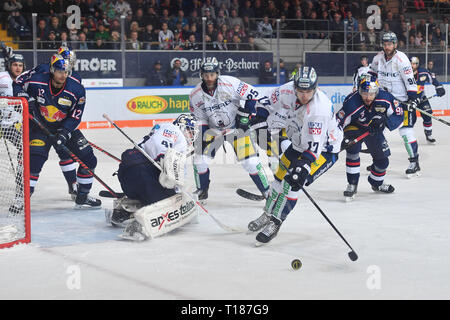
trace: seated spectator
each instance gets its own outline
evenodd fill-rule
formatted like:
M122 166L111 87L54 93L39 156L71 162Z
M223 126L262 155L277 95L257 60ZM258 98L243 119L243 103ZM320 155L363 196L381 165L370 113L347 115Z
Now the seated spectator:
M194 34L194 35L196 39L196 41L200 41L201 37L200 33L197 30L197 25L195 24L191 24L190 27L190 34Z
M205 35L205 50L214 50L213 47L214 47L213 42L210 36L209 35ZM203 48L203 43L201 44L199 44L199 50L202 50Z
M366 51L369 40L367 34L364 29L364 25L362 24L358 24L358 28L356 32L354 34L352 40L353 46L353 50L358 51Z
M111 20L115 18L116 17L116 13L114 5L112 2L112 0L104 0L106 1L101 1L100 8L102 12L106 14L107 19Z
M181 61L180 59L176 59L173 63L173 67L167 72L166 81L166 85L171 86L182 86L187 83L187 77L184 71L181 70Z
M244 31L242 30L240 25L239 24L235 24L233 27L233 29L229 31L229 33L227 37L229 39L233 39L233 36L236 35L238 36L238 38L242 39L246 38L246 35Z
M232 9L230 12L231 15L228 20L229 22L229 26L233 26L234 27L237 23L242 28L244 27L242 18L238 16L238 12L236 9Z
M212 14L210 9L206 9L204 15L203 14L202 18L204 17L206 18L206 22L207 24L212 23L214 24L215 19ZM201 24L201 21L200 22Z
M229 25L229 20L225 15L224 11L220 9L217 15L216 21L216 25L219 29L223 24L225 24Z
M144 12L142 8L138 8L135 13L133 20L134 21L138 24L139 30L139 31L143 31L148 22L146 18L144 16Z
M253 8L252 7L252 3L250 0L246 0L244 4L244 7L240 9L239 14L241 17L248 16L249 18L253 18L255 17L255 13ZM290 5L289 1L284 1L286 2Z
M206 31L205 34L210 36L213 42L214 41L215 41L217 37L217 33L218 33L214 27L214 24L210 22L211 23L207 23L206 27Z
M176 30L175 29L174 35L174 39L172 45L172 50L183 50L184 44L184 42L182 38L181 37L181 33Z
M78 31L75 26L74 23L71 28L69 30L69 38L70 42L74 42L78 41Z
M66 31L62 31L60 35L60 46L71 47L72 47L70 41L69 43L68 35Z
M56 16L52 16L50 20L50 25L49 29L50 31L54 31L56 37L59 38L62 31L62 29L60 25L60 21L58 17Z
M369 28L369 31L367 35L368 40L367 44L368 50L375 51L377 51L379 47L379 40L374 28Z
M445 41L445 36L446 35L442 34L440 27L436 27L435 30L433 38L434 39L436 43L440 43L441 41Z
M151 71L147 73L147 77L146 86L165 86L166 84L166 77L162 69L161 63L159 60L155 62L153 67Z
M339 13L335 13L333 19L334 20L330 23L331 37L331 50L334 51L341 50L344 44L344 25L341 19L341 15Z
M192 33L186 41L185 41L183 49L186 50L201 50L200 45L196 40L195 36Z
M247 39L247 43L245 43L244 50L247 51L258 51L259 49L255 42L255 38L253 34L254 33L250 33L250 34Z
M271 38L273 33L273 31L271 23L269 22L269 18L266 14L263 18L263 20L258 23L257 28L258 36L262 38Z
M280 12L279 11L275 5L274 1L270 0L268 1L268 5L265 12L267 16L268 15L269 15L274 18L278 18L280 16Z
M37 40L39 41L43 41L47 39L49 34L49 29L47 25L47 23L45 19L40 19L38 23L37 32Z
M145 32L141 35L141 39L143 43L144 49L149 50L154 50L159 48L159 43L156 47L154 42L158 42L158 36L153 29L153 25L149 24L145 27Z
M99 38L97 39L96 39L94 43L91 48L91 49L96 50L104 50L109 49L107 45L107 44L104 43L103 39Z
M109 32L116 31L120 33L121 31L121 25L119 19L113 19L111 22L109 29L111 31Z
M137 31L133 31L130 33L130 37L127 41L127 45L126 48L130 50L140 50L142 47L142 45L138 38L138 33Z
M232 37L231 41L228 44L227 42L228 50L234 51L243 50L244 48L241 49L242 45L242 41L240 37L236 34L235 33Z
M265 61L263 66L260 70L259 75L259 84L273 84L276 82L274 76L273 77L273 72L272 65L270 61Z
M120 50L121 48L121 39L120 34L119 32L114 30L114 31L111 32L111 34L108 45L109 49L116 50Z
M161 31L160 29L158 40L160 44L160 49L163 50L168 50L172 49L172 43L174 39L174 35L172 31L168 29L168 24L164 22L163 24L162 22Z
M87 50L89 49L89 45L87 41L86 35L84 32L80 32L80 33L78 36L78 43L77 41L75 46L74 44L74 49L79 50Z
M420 47L421 46L421 42L422 40L424 41L422 34L420 31L418 31L415 37L414 43L416 47Z
M209 19L214 20L216 17L215 13L215 9L213 5L211 4L211 0L204 0L204 3L201 9L202 16L205 16Z
M185 17L184 12L183 10L178 10L178 15L173 18L171 22L174 27L177 23L180 23L182 28L184 26L189 24L189 22L187 18Z
M110 35L108 31L105 28L103 24L103 23L100 22L97 27L97 30L95 34L94 35L94 39L100 38L105 42L109 40L110 39Z
M189 24L192 25L192 24L201 25L202 21L200 16L198 15L197 11L193 10L190 15L188 21L189 19Z
M218 33L222 34L223 38L224 36L224 41L228 41L228 37L227 39L230 30L229 29L227 25L225 24L221 26L220 27L220 28Z
M223 33L218 33L216 41L214 41L213 46L213 50L217 50L224 51L228 50L227 43L226 43L224 38L222 34Z
M13 33L13 35L18 37L23 40L27 39L27 38L31 37L31 31L24 16L21 14L19 10L15 10L11 12L10 13L8 17L8 26L9 30Z
M50 49L55 50L59 48L60 47L60 43L57 40L55 31L51 30L49 33L48 37L44 43L42 48L45 49Z
M346 13L347 15L345 19L344 18L344 22L347 22L347 31L350 35L352 32L356 32L358 29L358 23L357 19L354 18L351 11L349 9Z

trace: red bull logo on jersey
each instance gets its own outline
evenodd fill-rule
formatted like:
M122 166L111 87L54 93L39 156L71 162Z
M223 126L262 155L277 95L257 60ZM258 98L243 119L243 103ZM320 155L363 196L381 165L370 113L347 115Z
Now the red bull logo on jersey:
M126 105L129 110L135 113L144 114L153 114L163 112L168 106L168 102L164 99L160 97L156 96L139 96L128 101Z
M46 121L51 122L61 121L65 119L67 115L67 114L52 105L49 105L45 106L40 106L40 110L41 114L45 119Z

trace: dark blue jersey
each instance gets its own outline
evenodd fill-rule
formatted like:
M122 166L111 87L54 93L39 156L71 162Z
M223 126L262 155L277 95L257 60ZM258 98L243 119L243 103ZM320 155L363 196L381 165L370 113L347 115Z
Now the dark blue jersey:
M417 93L419 94L417 95L423 95L425 86L426 82L432 84L436 87L441 85L437 79L436 78L435 74L424 68L419 67L417 71L414 74L418 89Z
M356 126L359 128L367 128L371 120L377 113L382 113L387 117L386 126L391 131L396 129L403 123L403 109L399 101L395 99L393 95L386 91L380 89L378 94L370 106L365 105L358 91L351 94L346 98L341 109L337 115L340 127L344 128L350 125Z
M24 83L31 78L34 74L47 72L48 74L50 71L50 64L48 63L42 63L44 64L40 64L34 68L24 72L15 80L16 85L21 85L22 87ZM81 76L77 73L74 71L72 71L71 75L68 77L71 78L79 83L81 83Z
M42 73L36 73L28 80L23 83L23 86L14 86L14 96L21 96L36 100L36 104L34 110L30 110L51 132L55 132L58 128L64 128L71 132L76 129L80 122L85 106L86 96L84 87L74 79L68 78L62 88L52 91L51 82L51 74L47 72Z

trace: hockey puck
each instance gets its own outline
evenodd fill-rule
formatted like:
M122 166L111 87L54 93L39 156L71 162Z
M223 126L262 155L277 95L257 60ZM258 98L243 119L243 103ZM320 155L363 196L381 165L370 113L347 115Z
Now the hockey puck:
M302 264L300 260L298 259L294 259L291 263L291 267L295 270L297 270L301 268Z

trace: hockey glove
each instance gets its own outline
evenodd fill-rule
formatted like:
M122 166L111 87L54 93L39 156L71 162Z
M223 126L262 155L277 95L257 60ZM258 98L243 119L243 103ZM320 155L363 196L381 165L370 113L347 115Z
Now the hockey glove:
M243 130L244 132L248 130L250 126L250 113L248 112L243 108L239 108L236 115L236 128L239 129Z
M386 116L383 114L379 114L381 113L377 114L372 118L370 124L369 122L368 130L370 134L371 135L372 135L383 132L383 131L385 127L386 120Z
M55 136L54 147L57 151L59 151L63 149L62 146L64 146L71 137L71 134L67 129L63 128L59 128Z
M412 112L410 111L415 111L415 110L420 104L421 103L421 99L419 98L412 98L414 99L409 99L407 103L406 102L407 109L405 110Z
M301 189L305 183L308 176L311 170L310 163L310 161L303 159L299 159L295 165L293 165L290 174L287 174L284 179L292 187L292 191L297 191Z
M445 90L442 85L440 86L438 86L435 88L437 96L440 97L444 96L445 94Z

